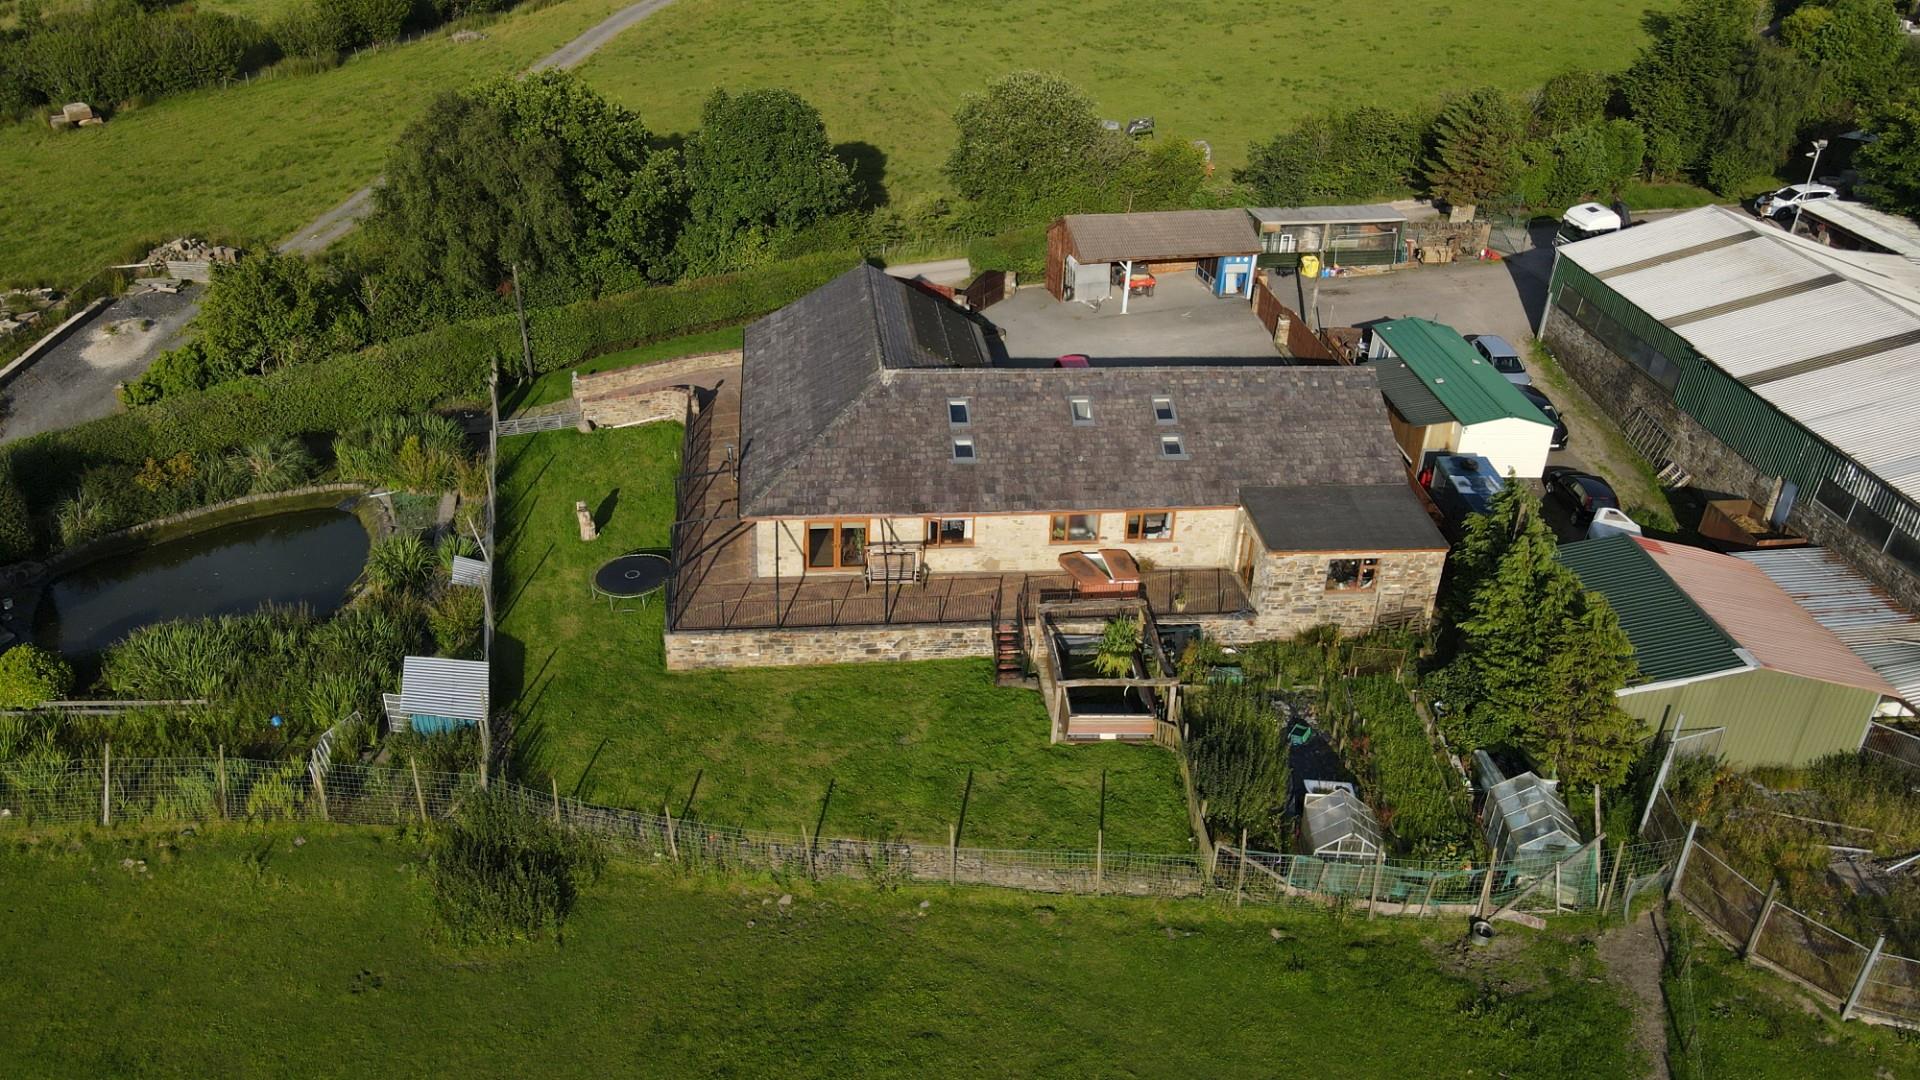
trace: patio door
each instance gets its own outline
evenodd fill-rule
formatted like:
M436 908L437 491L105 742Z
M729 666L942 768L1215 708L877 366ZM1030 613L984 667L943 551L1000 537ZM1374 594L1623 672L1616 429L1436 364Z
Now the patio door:
M809 569L851 569L863 567L866 562L868 521L849 521L809 522L806 529L806 562Z

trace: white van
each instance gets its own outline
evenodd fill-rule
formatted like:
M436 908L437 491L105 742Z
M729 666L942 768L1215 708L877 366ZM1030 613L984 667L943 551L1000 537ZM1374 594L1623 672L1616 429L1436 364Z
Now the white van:
M1554 239L1555 246L1571 243L1620 230L1624 226L1620 216L1614 211L1596 202L1590 202L1570 207L1564 214Z

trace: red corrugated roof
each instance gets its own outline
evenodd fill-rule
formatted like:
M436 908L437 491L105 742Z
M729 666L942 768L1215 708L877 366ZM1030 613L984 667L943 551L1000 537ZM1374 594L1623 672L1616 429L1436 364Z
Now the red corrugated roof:
M1637 540L1664 573L1717 624L1763 666L1797 676L1866 689L1897 698L1898 692L1761 570L1746 561L1703 549L1643 538Z

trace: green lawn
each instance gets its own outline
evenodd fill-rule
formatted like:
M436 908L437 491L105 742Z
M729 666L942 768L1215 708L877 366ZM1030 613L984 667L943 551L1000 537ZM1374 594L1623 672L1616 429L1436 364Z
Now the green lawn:
M434 943L415 843L383 830L280 829L262 833L221 830L166 842L102 841L0 850L1 1060L9 1077L281 1077L1119 1076L1510 1077L1624 1079L1638 1074L1626 1037L1628 1013L1585 942L1507 928L1495 953L1464 953L1457 922L1332 920L1312 908L1240 911L1212 902L1150 904L978 891L682 878L619 863L583 894L562 944L462 950ZM121 868L122 858L145 859L146 872Z
M704 333L685 336L595 357L567 370L549 372L507 392L502 401L502 409L509 414L560 401L572 395L571 377L573 373L590 374L663 360L738 349L742 347L744 327L733 327Z
M778 86L794 90L819 107L835 141L866 144L884 157L884 181L896 203L947 190L937 172L954 142L950 117L961 96L1010 71L1034 67L1061 72L1091 94L1107 118L1156 117L1160 134L1210 141L1217 164L1227 169L1245 163L1248 141L1269 136L1302 114L1328 106L1429 104L1447 92L1491 82L1520 91L1567 67L1624 68L1644 38L1637 21L1647 8L1672 6L1664 0L1546 1L1500 0L1454 7L1445 2L1416 7L1376 0L1327 5L1296 3L1236 5L1180 0L1149 5L1111 0L1065 5L989 0L963 5L905 5L874 0L792 0L772 5L725 0L678 0L598 53L582 69L590 82L636 109L657 132L685 132L697 123L700 102L716 87Z
M422 113L437 92L521 69L620 7L628 0L564 0L541 10L509 15L486 27L484 39L457 45L443 35L367 55L326 73L255 81L251 86L183 94L119 113L104 127L61 133L32 122L0 127L0 282L75 284L103 266L143 252L145 244L190 232L263 242L286 236L376 176L399 129Z
M656 810L668 802L678 815L697 776L701 778L691 814L707 821L795 831L814 828L830 780L834 786L823 835L893 835L944 843L958 811L969 768L976 772L962 843L977 846L1094 848L1102 774L1107 773L1106 845L1109 850L1188 851L1192 845L1175 760L1165 749L1119 745L1050 746L1045 706L1034 691L993 687L989 660L668 673L663 669L661 601L635 614L616 614L588 595L591 571L613 554L667 545L681 428L667 424L584 434L564 430L510 439L502 447L501 603L496 699L520 704L520 759L530 776L553 775L563 789L599 802ZM601 510L602 536L590 545L579 541L573 510L579 500Z
M1663 983L1669 1005L1670 1059L1676 1080L1706 1080L1711 1077L1738 1077L1742 1080L1798 1080L1805 1077L1840 1078L1920 1077L1920 1039L1909 1033L1857 1023L1840 1024L1830 1009L1818 1006L1780 977L1744 964L1677 908L1671 908L1676 946Z

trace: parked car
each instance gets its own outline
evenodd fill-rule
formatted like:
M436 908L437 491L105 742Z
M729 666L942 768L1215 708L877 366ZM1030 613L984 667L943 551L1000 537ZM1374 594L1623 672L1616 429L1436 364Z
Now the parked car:
M1569 511L1576 526L1586 527L1601 508L1620 509L1618 498L1609 484L1600 477L1567 467L1548 467L1543 477L1548 494Z
M1529 384L1516 387L1554 426L1550 449L1555 450L1565 449L1569 441L1570 435L1567 423L1557 408L1545 394L1535 387Z
M1526 370L1517 350L1503 338L1497 335L1469 335L1466 340L1511 383L1522 386L1531 385L1531 376Z
M1813 183L1803 183L1790 185L1761 196L1756 200L1755 209L1760 216L1779 220L1806 203L1836 197L1838 193L1837 189L1828 185Z

